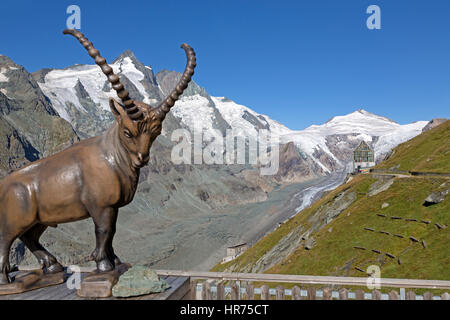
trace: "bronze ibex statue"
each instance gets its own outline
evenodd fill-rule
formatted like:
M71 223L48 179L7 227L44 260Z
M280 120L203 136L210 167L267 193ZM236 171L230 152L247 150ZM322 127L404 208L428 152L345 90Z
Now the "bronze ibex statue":
M0 184L0 285L9 283L9 251L14 240L19 237L37 258L45 273L55 273L63 270L62 264L39 243L39 239L48 226L80 220L92 217L95 226L96 246L90 257L96 261L98 272L109 271L122 262L115 255L112 244L116 228L118 209L130 203L135 195L141 168L149 162L149 150L156 137L160 135L162 122L172 106L187 87L194 73L196 59L194 50L187 44L182 45L187 57L187 64L184 72L175 89L156 107L131 99L118 77L90 41L79 31L68 29L62 33L72 35L77 38L104 73L121 100L122 104L111 98L110 107L116 121L103 135L84 140L75 144L61 152L35 162L7 176Z

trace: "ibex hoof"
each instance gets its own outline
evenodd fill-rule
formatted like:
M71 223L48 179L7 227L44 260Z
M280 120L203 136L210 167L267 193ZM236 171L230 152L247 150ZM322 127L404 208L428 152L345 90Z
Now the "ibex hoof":
M60 263L56 262L45 269L45 273L51 274L60 272L64 271L64 268Z
M97 263L97 270L100 272L105 272L112 271L114 268L110 261L107 259L105 259L98 262Z

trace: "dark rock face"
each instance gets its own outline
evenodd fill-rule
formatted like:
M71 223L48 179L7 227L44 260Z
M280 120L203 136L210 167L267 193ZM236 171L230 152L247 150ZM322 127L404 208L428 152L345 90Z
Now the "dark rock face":
M39 152L30 144L28 140L19 134L17 130L8 123L4 118L0 116L0 146L2 146L0 150L0 177L4 177L9 173L22 167L29 163L38 159Z
M319 176L320 174L324 174L322 169L315 163L309 158L304 155L298 150L293 142L288 143L280 147L279 169L277 173L274 178L276 182L281 183L289 183L300 182L315 178Z
M50 102L40 89L33 77L21 66L16 64L6 56L0 56L0 69L2 76L0 84L0 177L4 177L8 173L40 158L48 156L69 146L79 139L69 123L59 117Z
M242 117L249 122L256 128L259 129L257 130L264 129L269 130L270 128L269 124L267 122L263 123L256 117L251 114L247 111L244 111L244 113Z

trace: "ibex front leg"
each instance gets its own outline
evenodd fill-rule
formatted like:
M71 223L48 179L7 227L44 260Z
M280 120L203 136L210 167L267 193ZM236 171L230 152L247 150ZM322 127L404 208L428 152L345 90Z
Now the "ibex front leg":
M103 272L110 271L114 269L115 256L114 256L112 248L112 242L116 229L116 223L117 219L118 209L112 208L108 208L101 210L97 213L91 214L95 225L96 243L96 248L93 253L93 257L97 264L97 271Z

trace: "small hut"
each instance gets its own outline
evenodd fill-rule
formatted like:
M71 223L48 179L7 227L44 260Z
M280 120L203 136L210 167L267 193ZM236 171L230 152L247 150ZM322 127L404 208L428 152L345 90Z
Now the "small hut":
M248 247L247 243L241 243L227 248L227 256L237 256L248 249Z
M227 256L223 258L222 263L225 263L229 261L233 260L241 254L248 249L248 247L247 243L242 243L227 248Z
M368 170L368 168L375 166L374 153L373 149L364 141L361 141L354 151L353 154L353 166L354 172L363 172Z

